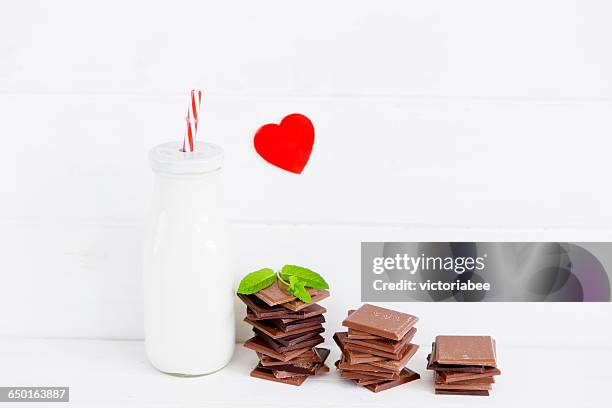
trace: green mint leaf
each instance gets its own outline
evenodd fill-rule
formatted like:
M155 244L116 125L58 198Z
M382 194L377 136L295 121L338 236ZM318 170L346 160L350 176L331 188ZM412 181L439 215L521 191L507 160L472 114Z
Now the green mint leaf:
M291 284L289 291L300 300L306 303L312 303L312 299L307 289L305 288L303 283L298 278L294 278L294 280Z
M237 294L243 294L247 295L259 292L260 290L264 289L273 284L276 280L276 276L275 271L269 268L265 268L260 270L247 274L241 281L237 290Z
M315 272L307 268L299 266L293 265L286 265L281 269L280 276L285 280L290 280L291 277L297 277L301 283L302 282L304 286L309 287L316 289L328 289L329 286L322 276Z
M299 278L295 276L290 276L289 279L289 290L292 291L295 289L295 285L298 281L299 283Z

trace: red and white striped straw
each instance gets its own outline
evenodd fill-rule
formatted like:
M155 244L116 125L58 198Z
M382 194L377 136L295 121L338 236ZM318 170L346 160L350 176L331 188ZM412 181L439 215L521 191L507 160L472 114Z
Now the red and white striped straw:
M185 152L189 151L193 153L195 146L195 139L197 132L198 126L198 122L202 93L200 90L191 90L191 94L187 117L187 129L184 140L182 151Z

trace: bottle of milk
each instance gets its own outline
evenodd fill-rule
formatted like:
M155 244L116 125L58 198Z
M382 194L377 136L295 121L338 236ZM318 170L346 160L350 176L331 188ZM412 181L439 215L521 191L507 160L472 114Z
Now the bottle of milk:
M144 284L146 349L150 362L160 371L171 374L191 376L211 373L222 368L230 361L234 348L233 276L229 268L223 205L223 185L221 171L224 153L218 145L200 142L195 152L181 152L182 143L176 142L155 146L149 153L150 163L155 175L151 215L144 250Z

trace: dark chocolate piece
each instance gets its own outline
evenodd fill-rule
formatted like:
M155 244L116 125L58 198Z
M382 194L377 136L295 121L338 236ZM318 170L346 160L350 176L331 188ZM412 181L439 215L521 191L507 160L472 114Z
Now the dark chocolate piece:
M300 328L307 327L315 325L324 323L325 319L323 315L319 315L311 318L303 319L292 319L286 323L282 321L287 319L274 319L266 320L266 323L273 325L285 332L293 331Z
M467 390L453 390L439 389L435 389L435 394L438 395L455 395L478 396L489 396L489 391Z
M304 333L300 333L289 336L283 338L275 339L276 342L284 346L291 346L302 342L308 339L316 336L326 330L323 328L318 328L318 329ZM253 328L254 333L261 335L266 335L256 328Z
M294 350L309 347L313 347L324 342L324 337L317 335L302 342L289 346L285 346L276 342L275 340L264 334L258 334L258 337L265 341L266 343L276 351L280 353L285 353Z
M289 310L281 306L269 306L254 295L246 296L245 297L248 301L252 301L260 305L260 309L256 311L247 305L247 316L252 320L283 319L305 319L320 315L326 312L326 308L316 304L313 304L299 311L295 312ZM247 303L243 298L243 303ZM265 308L268 308L267 312Z
M289 311L281 306L270 306L263 301L259 299L256 295L248 295L238 294L239 299L247 306L247 314L253 313L258 319L280 318L285 316L289 313L295 313Z
M316 330L322 328L322 324L315 324L311 326L304 327L293 330L289 332L284 332L276 327L271 326L266 324L264 320L252 321L245 317L243 321L249 324L258 329L262 332L275 339L283 338L291 336L295 334L303 333Z
M368 304L364 304L357 310L349 315L343 322L343 326L362 331L392 340L401 340L408 332L418 320L418 318L408 314L395 311Z
M489 336L454 336L442 335L436 337L435 346L435 350L433 353L433 362L443 365L464 365L479 366L496 367L496 362L495 341Z
M261 353L269 356L281 361L286 362L310 350L310 348L306 348L294 350L284 353L277 352L263 341L260 337L254 337L244 342L244 347L248 348Z

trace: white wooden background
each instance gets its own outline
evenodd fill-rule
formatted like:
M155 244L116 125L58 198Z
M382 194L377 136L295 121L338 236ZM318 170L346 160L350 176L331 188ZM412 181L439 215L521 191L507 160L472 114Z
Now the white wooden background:
M183 137L187 90L197 86L205 90L201 137L219 143L226 149L227 203L232 226L236 279L257 268L290 262L311 266L329 278L334 294L327 303L330 333L337 327L346 310L359 304L359 242L363 240L612 240L612 195L609 160L612 144L612 3L604 0L548 1L433 0L411 1L243 1L102 2L9 0L0 3L0 135L4 152L0 165L0 322L0 336L123 339L142 339L142 298L140 290L140 242L153 179L146 160L147 149L158 143ZM508 345L602 345L611 343L610 304L456 304L410 303L394 305L421 316L419 341L426 345L435 334L456 332L489 333ZM317 137L311 160L301 177L285 173L265 164L252 150L252 135L259 126L296 111L309 115L315 123ZM241 340L248 330L239 324Z

